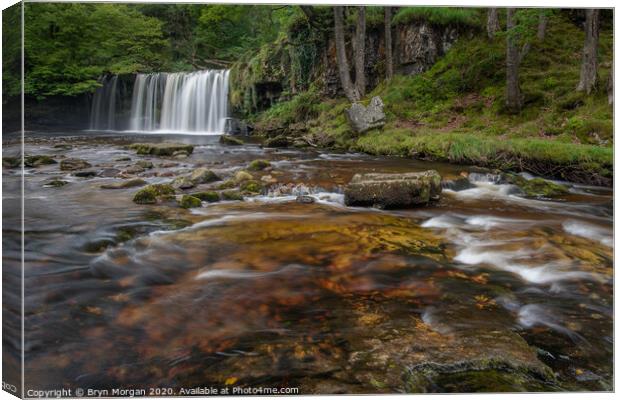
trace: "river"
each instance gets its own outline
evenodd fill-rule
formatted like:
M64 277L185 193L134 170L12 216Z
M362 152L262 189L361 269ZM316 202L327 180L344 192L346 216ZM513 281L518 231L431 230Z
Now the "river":
M99 186L120 180L114 177L78 178L53 164L25 170L25 330L26 388L173 389L212 386L299 388L300 393L365 393L487 391L613 390L613 192L606 188L571 185L569 194L555 199L525 199L511 185L495 183L494 177L472 167L326 151L262 148L257 144L225 147L214 136L173 136L27 132L25 153L85 159L97 169L123 169L139 160L151 160L155 166L139 175L150 183L168 182L176 175L204 165L226 179L255 159L271 160L273 185L263 194L240 201L211 202L190 210L171 206L133 204L132 197L139 188L106 191ZM447 180L469 171L470 188L458 191L445 188L438 204L409 210L385 210L345 207L342 188L358 172L412 172L435 169ZM19 284L19 169L3 169L5 290ZM191 157L179 160L137 155L123 146L130 142L163 140L195 144ZM16 140L5 140L3 156L19 153ZM19 292L3 309L14 314L19 310ZM61 188L46 185L54 176L70 182ZM295 202L299 193L314 196L313 204Z

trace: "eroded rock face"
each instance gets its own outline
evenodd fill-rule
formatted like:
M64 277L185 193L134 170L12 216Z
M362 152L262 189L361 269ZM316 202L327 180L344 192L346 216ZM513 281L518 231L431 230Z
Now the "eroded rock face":
M441 193L441 177L437 171L431 170L417 173L389 174L372 173L368 174L356 174L345 188L345 205L350 206L355 206L385 208L407 208L426 204L439 198Z
M395 54L397 55L397 70L404 74L418 74L423 72L430 68L438 59L446 53L458 37L457 29L448 27L444 28L434 27L429 23L417 23L400 25L395 38L396 42Z
M349 109L345 110L345 114L349 123L354 131L357 133L363 133L369 130L382 127L385 123L386 117L383 109L384 105L381 99L377 95L371 99L370 104L366 107L358 103L354 103Z

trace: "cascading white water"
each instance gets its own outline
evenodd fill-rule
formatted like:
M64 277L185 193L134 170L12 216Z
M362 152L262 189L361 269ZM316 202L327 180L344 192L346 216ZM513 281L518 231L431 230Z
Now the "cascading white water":
M130 130L138 131L186 132L219 134L223 132L228 110L228 90L229 70L207 70L189 73L169 73L141 74L137 75L134 86L131 113Z
M114 75L115 76L106 76L100 79L101 87L95 92L91 109L90 129L109 130L116 130L116 115L118 76Z

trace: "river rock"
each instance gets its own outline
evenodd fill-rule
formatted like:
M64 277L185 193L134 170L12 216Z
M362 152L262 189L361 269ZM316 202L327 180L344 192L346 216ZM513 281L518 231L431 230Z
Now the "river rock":
M245 181L252 180L253 176L249 173L247 171L241 170L236 172L234 176L233 181L237 185Z
M192 145L179 143L134 143L136 144L129 145L128 148L136 151L137 154L142 155L169 156L173 156L177 152L181 151L187 154L191 154L194 148Z
M221 180L219 176L212 171L208 169L203 167L199 167L190 174L189 178L194 184L198 184L209 183Z
M307 195L300 195L296 197L296 202L299 203L306 204L310 204L315 203L315 199L311 196Z
M217 202L221 199L220 198L218 193L214 191L206 191L202 192L198 192L192 193L190 195L203 201L211 203L213 202Z
M189 176L182 176L175 178L172 182L172 186L177 189L182 189L182 190L194 188L193 187L197 185L191 180Z
M345 205L350 206L356 206L386 208L404 208L426 204L439 198L441 191L441 177L437 171L431 170L423 172L396 174L382 174L378 173L356 174L345 188Z
M278 137L269 138L264 141L263 144L264 147L276 148L281 147L285 147L289 146L289 141L287 137L283 136L276 136Z
M271 166L271 164L268 160L258 159L251 162L250 162L247 168L248 170L255 171L259 171Z
M84 160L75 158L67 158L69 159L65 159L60 162L60 169L64 171L68 171L79 170L89 168L93 165Z
M130 167L123 171L123 174L128 175L133 175L138 174L144 172L144 168L143 168L139 165L136 164L136 165Z
M34 155L30 156L26 156L24 159L24 165L27 167L33 167L35 168L43 165L56 164L57 162L52 157L45 155Z
M70 182L56 178L53 178L53 179L46 182L45 182L43 186L46 187L60 187L64 186Z
M383 109L384 105L380 97L376 96L371 99L370 104L366 107L359 103L353 103L351 107L345 111L346 117L353 130L357 133L363 133L369 130L382 127L386 121L386 117Z
M7 169L14 168L19 168L21 165L21 157L14 157L6 156L2 158L2 164L3 168L9 168Z
M502 176L506 182L513 184L519 187L519 188L526 197L539 198L549 198L564 195L568 193L568 189L566 186L540 178L535 178L527 179L521 175L511 174L506 174Z
M173 187L167 184L153 184L145 187L139 190L134 196L133 201L138 204L155 204L160 199L166 196L172 196L176 193Z
M135 165L144 169L150 169L154 167L153 163L151 161L145 160L138 160Z
M73 175L77 177L88 178L97 176L99 172L97 170L89 169L87 170L81 170L73 173Z
M105 168L99 172L99 176L102 177L114 177L118 175L121 171L119 169L113 168Z
M183 195L180 201L179 202L180 207L185 208L194 208L201 207L201 201L199 198L189 195Z
M147 184L147 182L142 179L137 178L135 179L131 179L119 182L108 184L106 184L99 186L103 189L122 189L142 186Z
M221 144L228 145L243 145L243 141L237 138L230 135L221 135L219 141Z

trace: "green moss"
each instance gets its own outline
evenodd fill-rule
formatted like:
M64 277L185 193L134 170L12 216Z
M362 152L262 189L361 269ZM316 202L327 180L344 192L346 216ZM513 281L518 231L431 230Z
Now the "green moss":
M249 180L242 183L240 186L241 191L254 194L259 193L262 191L263 187L261 183L257 181L253 180Z
M194 208L201 207L201 203L202 204L200 199L191 195L183 195L180 201L179 202L180 207L185 208Z
M24 163L26 167L37 167L43 165L56 164L57 162L52 157L45 155L33 155L31 156L26 156L24 159Z
M220 200L218 193L214 191L207 191L203 192L191 193L190 195L199 199L202 201L208 202L213 203L211 202L216 202Z
M243 141L238 138L235 137L230 135L221 135L219 141L221 144L228 145L243 145Z
M133 201L138 204L153 204L157 203L158 198L166 196L170 196L174 195L175 191L173 187L167 184L152 184L154 185L149 185L139 190L134 196Z
M194 148L192 145L179 143L136 143L128 146L129 149L135 150L137 154L142 155L168 156L172 156L176 152L184 152L188 154L192 153Z
M458 25L475 27L480 24L480 17L482 13L482 9L470 8L440 7L402 7L396 14L393 19L393 24L404 24L416 21L426 21L438 25Z
M231 190L229 191L225 191L221 192L222 199L224 200L233 201L241 201L243 200L243 196L239 191Z
M251 180L254 178L251 174L244 170L240 170L235 173L233 180L235 186L245 181Z
M259 160L254 160L250 162L247 168L248 170L255 171L259 171L271 166L271 164L269 161L261 159L257 159Z
M548 198L563 195L568 193L568 189L564 186L541 178L526 179L518 175L509 175L508 180L519 187L527 197L546 197Z
M231 189L237 186L237 184L234 179L230 179L226 181L225 181L217 186L216 188L219 190Z

